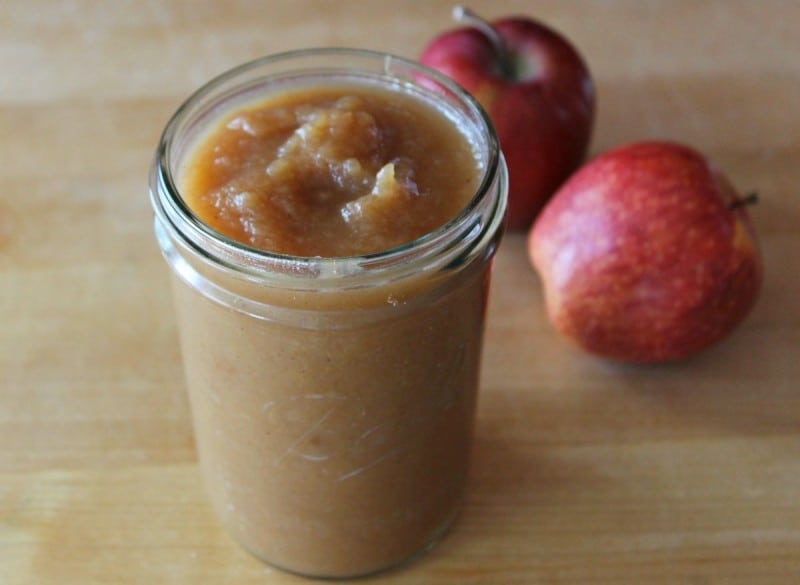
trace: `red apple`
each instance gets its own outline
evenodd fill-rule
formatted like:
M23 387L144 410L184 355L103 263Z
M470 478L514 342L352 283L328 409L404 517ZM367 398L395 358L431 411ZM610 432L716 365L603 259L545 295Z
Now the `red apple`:
M664 142L642 142L610 151L584 166L561 187L531 228L528 250L532 262L543 280L548 316L557 330L588 351L611 358L635 362L659 362L688 357L725 337L748 314L758 295L763 274L756 236L745 209L756 197L741 198L721 172L701 154L685 146Z
M508 18L489 24L462 7L456 7L453 16L474 26L444 33L429 44L419 59L422 63L449 76L474 95L488 113L495 127L509 170L509 228L525 229L562 182L584 161L590 139L595 109L595 92L588 68L574 47L561 35L542 23L524 17Z

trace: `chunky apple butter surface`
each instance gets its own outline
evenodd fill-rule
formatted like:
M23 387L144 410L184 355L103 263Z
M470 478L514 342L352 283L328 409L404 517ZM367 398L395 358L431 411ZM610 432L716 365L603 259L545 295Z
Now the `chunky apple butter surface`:
M190 207L205 222L231 238L263 250L295 256L340 257L378 252L412 241L438 227L461 211L478 188L475 149L465 135L434 107L404 93L374 88L352 86L289 91L233 113L197 148L182 177L182 191Z
M187 270L176 270L175 289L180 334L199 455L210 499L227 529L248 549L274 565L307 575L337 577L366 574L396 564L432 544L455 517L466 480L478 379L490 256L487 252L474 261L429 275L424 272L347 291L285 289L248 283L192 259L199 276L186 277ZM230 238L267 251L303 257L345 257L382 251L414 240L445 223L465 207L478 188L484 169L471 139L450 114L407 92L357 84L291 89L224 115L220 124L196 138L176 176L181 195L198 218ZM235 302L214 300L214 290L238 290ZM214 287L202 285L204 277L214 280Z

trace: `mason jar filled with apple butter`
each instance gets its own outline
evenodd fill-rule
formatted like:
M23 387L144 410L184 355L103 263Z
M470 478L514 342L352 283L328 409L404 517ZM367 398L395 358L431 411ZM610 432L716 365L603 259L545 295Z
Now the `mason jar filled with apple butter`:
M364 575L400 564L437 543L455 517L465 489L476 400L491 261L501 236L507 193L506 171L493 129L478 104L454 83L422 66L391 55L348 49L314 49L267 57L229 71L197 90L170 119L158 146L149 182L157 239L172 273L172 291L200 466L210 501L223 525L244 548L276 567L308 576L337 578Z

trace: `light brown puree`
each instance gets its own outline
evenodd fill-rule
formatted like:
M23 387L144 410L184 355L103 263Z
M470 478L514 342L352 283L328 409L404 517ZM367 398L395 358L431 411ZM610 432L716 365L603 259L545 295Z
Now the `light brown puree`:
M190 206L201 219L228 237L267 251L298 256L338 257L379 252L411 241L437 228L461 210L478 189L475 152L469 141L439 110L402 93L364 87L318 88L281 93L260 104L234 112L196 149L182 177L182 191Z
M467 471L488 277L484 262L428 289L400 284L341 298L337 309L373 304L374 295L382 296L386 312L380 319L361 319L345 313L317 327L254 318L210 301L176 278L178 315L199 454L210 498L223 523L244 546L271 563L309 575L342 576L367 573L399 562L430 542L447 526L458 508ZM181 191L196 214L216 230L250 245L283 254L337 256L375 252L410 241L436 228L456 214L476 191L481 170L469 142L450 119L432 107L410 96L356 86L295 90L232 113L196 147L180 178ZM278 303L314 305L316 295L297 296L287 292Z

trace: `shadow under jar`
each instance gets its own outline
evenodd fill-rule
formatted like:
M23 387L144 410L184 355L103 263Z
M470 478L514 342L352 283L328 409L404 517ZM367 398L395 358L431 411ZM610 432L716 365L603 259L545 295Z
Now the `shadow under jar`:
M462 497L468 469L491 260L499 242L506 206L507 176L493 130L477 103L451 82L417 64L389 55L349 49L313 49L268 57L236 68L205 85L187 100L168 123L158 147L150 179L156 236L173 275L174 300L199 459L209 497L224 527L249 551L279 568L311 577L346 577L364 575L394 566L433 546L454 519ZM192 156L214 128L238 110L275 95L332 87L390 93L424 105L457 131L471 147L475 187L454 215L417 238L386 249L351 255L298 255L261 249L215 228L194 210L184 175L190 171ZM462 179L454 172L449 178L454 186Z

